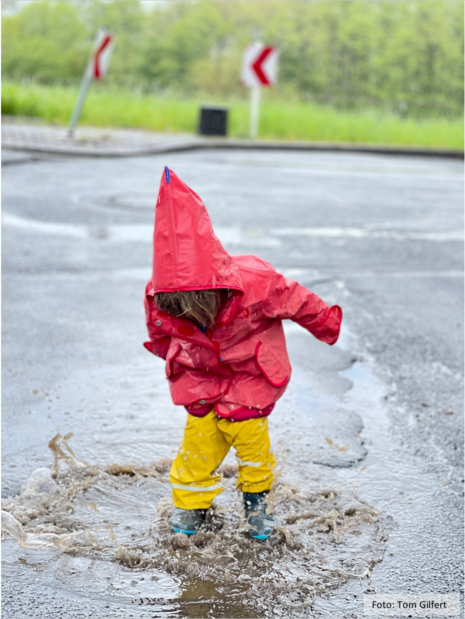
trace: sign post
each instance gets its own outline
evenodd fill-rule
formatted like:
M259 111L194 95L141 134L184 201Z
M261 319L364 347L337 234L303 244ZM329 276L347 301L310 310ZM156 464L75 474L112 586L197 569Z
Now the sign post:
M250 110L250 138L256 138L258 134L259 122L260 94L262 86L273 86L277 80L277 69L279 52L277 48L266 46L259 41L247 47L243 55L241 73L241 83L251 89Z
M258 134L259 116L260 100L261 90L260 86L256 85L251 87L250 116L250 138L256 138Z
M76 126L78 122L87 93L90 84L93 79L101 79L107 74L111 54L113 50L114 40L114 36L102 29L98 34L96 40L93 50L85 71L76 103L73 111L68 130L68 136L73 137Z

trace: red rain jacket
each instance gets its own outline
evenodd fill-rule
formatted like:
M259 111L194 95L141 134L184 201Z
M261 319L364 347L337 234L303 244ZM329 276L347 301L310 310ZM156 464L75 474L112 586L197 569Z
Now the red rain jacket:
M153 272L146 289L145 303L146 319L150 340L144 344L150 352L166 360L166 371L173 403L186 406L189 413L204 417L213 407L219 416L237 421L269 414L274 404L286 389L291 373L282 324L282 319L292 319L327 344L334 344L338 338L342 316L339 306L328 307L318 296L276 272L270 264L254 256L229 256L214 233L203 201L167 167L162 178L156 206ZM232 294L217 316L216 325L205 333L190 320L172 316L157 307L154 296L156 292L201 289L230 289Z

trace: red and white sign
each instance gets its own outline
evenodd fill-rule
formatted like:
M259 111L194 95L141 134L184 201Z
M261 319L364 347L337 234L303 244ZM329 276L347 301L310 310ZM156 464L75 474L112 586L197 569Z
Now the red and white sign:
M106 31L101 31L97 36L96 42L89 66L89 74L92 79L100 79L104 77L108 70L110 59L114 44L114 36Z
M241 80L242 84L249 87L264 86L273 86L277 80L277 73L279 50L275 47L267 46L260 42L256 42L246 48L242 59Z

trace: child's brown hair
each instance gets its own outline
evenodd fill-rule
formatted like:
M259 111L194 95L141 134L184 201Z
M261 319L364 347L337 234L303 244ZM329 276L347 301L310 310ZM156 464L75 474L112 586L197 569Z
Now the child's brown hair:
M215 319L222 304L223 300L227 298L228 290L205 290L184 291L172 292L160 292L155 294L156 303L159 308L177 317L183 317L189 319L202 326L213 327L215 323Z

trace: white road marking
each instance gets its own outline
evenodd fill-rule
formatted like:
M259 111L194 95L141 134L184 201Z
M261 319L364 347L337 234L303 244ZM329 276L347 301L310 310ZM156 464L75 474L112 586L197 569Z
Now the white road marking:
M464 235L461 229L439 232L403 230L389 230L381 225L379 230L370 225L364 228L348 227L310 227L273 229L269 232L258 230L246 230L234 227L217 227L215 232L220 240L227 246L239 246L277 248L282 245L281 239L276 237L296 237L351 238L358 239L365 238L374 239L383 238L400 241L411 240L421 240L433 242L463 241ZM97 238L101 240L116 242L144 242L151 243L153 238L153 226L148 224L140 224L88 226L80 224L67 224L56 222L48 222L21 217L4 211L2 217L3 226L10 226L44 234L59 235L77 238Z
M279 236L300 236L315 237L338 238L383 238L400 241L409 240L423 240L435 242L456 241L462 241L464 237L463 231L459 230L440 232L421 232L406 230L402 231L394 230L378 230L371 228L339 227L303 227L299 228L283 228L270 230L272 235Z
M88 226L80 224L64 224L56 222L48 222L21 217L4 211L2 217L2 225L20 228L33 232L51 235L58 235L79 238L96 238L103 241L120 242L140 242L153 243L153 224L102 225ZM243 230L239 228L217 227L215 232L221 242L228 246L263 247L276 248L282 246L282 241L260 231L250 230Z
M53 222L46 222L24 218L9 213L3 212L2 215L2 225L20 228L29 231L55 235L70 236L76 238L88 238L88 228L85 226L64 224Z

